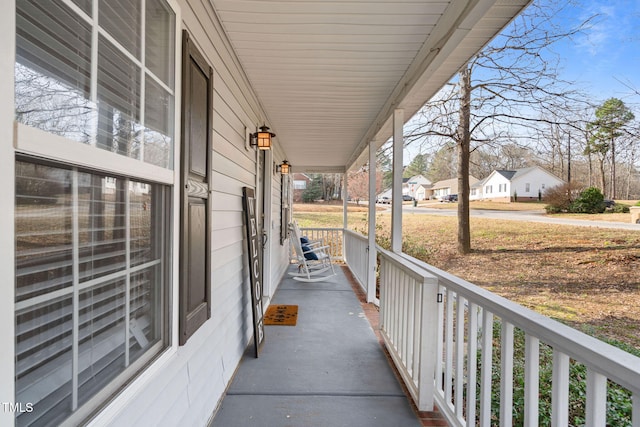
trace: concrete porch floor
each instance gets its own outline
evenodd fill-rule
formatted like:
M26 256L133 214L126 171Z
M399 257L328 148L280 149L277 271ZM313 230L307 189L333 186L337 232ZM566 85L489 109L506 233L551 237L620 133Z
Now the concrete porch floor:
M265 342L259 358L254 358L252 343L245 353L232 382L211 425L215 427L254 426L274 427L285 426L325 427L348 426L386 427L396 426L448 425L441 420L435 423L425 422L423 413L421 421L402 388L390 365L349 279L341 267L336 266L337 276L321 283L304 283L295 281L286 275L274 296L272 304L295 304L299 306L297 326L265 326Z

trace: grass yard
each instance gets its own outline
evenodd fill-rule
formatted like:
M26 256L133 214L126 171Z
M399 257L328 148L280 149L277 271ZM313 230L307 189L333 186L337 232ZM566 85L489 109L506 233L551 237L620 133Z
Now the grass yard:
M548 316L552 317L594 336L620 341L640 349L640 232L579 227L489 219L471 218L472 242L473 253L466 256L457 255L456 248L457 218L432 215L405 215L403 219L403 251L413 256ZM295 205L293 212L301 227L342 227L342 211L333 212L315 208L313 212L308 212L305 205ZM364 234L367 228L367 208L350 207L348 214L349 228ZM390 213L380 211L377 215L378 243L388 247L390 223Z

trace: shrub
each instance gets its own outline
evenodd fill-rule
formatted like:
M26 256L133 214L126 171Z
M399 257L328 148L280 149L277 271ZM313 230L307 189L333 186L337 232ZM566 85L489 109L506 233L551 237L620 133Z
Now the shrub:
M570 205L570 211L577 213L587 213L592 214L604 212L605 208L604 200L604 196L598 188L594 187L589 187L580 193L579 197Z
M582 187L575 183L566 183L564 184L547 189L544 194L544 199L547 203L546 209L548 213L553 213L568 212L574 200L578 198Z
M628 213L630 212L630 208L628 205L619 203L615 203L617 204L613 205L612 212L615 213Z
M323 196L322 195L322 189L318 186L313 186L309 187L303 192L301 196L304 203L311 203Z

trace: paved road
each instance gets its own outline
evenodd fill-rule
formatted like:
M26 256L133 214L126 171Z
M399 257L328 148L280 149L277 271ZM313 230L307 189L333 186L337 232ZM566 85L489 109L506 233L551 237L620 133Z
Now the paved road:
M543 212L539 210L525 211L513 211L481 210L471 209L470 214L473 217L489 218L511 220L516 220L534 222L579 226L620 229L640 231L640 224L623 223L604 221L596 221L553 217L549 217ZM425 207L419 207L415 208L409 205L404 205L403 210L404 214L426 214L448 216L457 216L457 210L441 209L437 209Z

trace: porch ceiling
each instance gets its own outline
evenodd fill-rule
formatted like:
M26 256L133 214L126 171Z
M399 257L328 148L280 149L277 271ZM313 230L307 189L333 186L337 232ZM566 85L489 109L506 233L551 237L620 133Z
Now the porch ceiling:
M366 150L369 140L380 146L391 136L391 119L394 108L404 109L406 121L450 79L453 74L528 4L528 0L339 0L210 0L266 114L266 123L277 135L277 140L295 171L341 171L366 161Z

